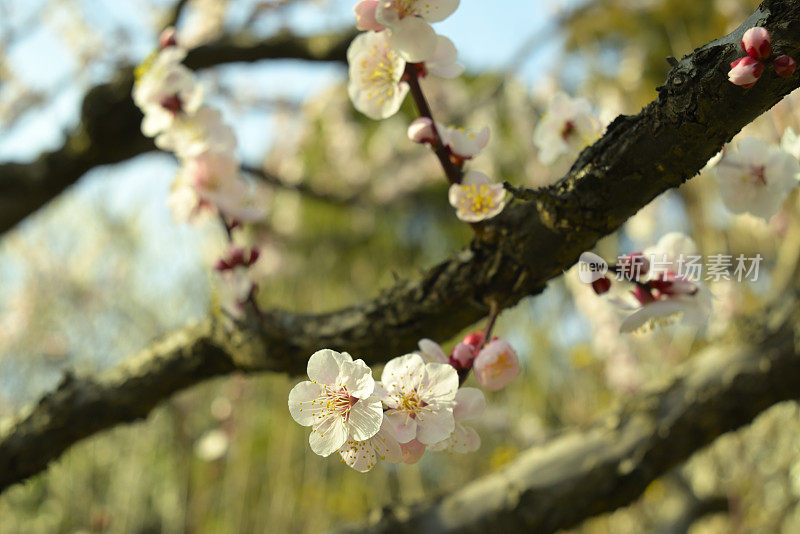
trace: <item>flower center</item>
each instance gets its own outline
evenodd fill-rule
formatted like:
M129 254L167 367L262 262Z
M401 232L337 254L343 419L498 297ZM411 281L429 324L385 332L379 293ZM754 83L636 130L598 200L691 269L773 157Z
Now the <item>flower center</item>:
M755 179L756 184L765 186L767 185L765 173L765 168L762 164L761 166L751 166L751 174Z
M325 409L327 415L340 414L344 420L348 421L351 409L358 399L350 395L346 388L342 388L337 390L325 385L325 391L324 395L327 397L325 405Z
M486 184L474 185L465 186L465 195L462 201L462 205L468 205L471 212L483 214L487 213L493 209L496 205L492 195L492 189Z
M576 126L573 120L568 120L564 125L561 131L560 135L564 141L568 141L571 136L576 132Z

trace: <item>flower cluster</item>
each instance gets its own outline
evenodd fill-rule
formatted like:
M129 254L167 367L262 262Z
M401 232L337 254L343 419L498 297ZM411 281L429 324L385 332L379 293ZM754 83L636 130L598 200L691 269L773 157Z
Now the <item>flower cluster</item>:
M420 351L392 359L385 366L379 383L373 379L371 369L361 360L355 360L348 354L327 349L316 352L309 360L307 370L310 380L299 383L290 391L288 403L291 416L300 424L312 428L309 440L312 451L325 457L338 452L343 462L360 472L368 472L381 460L396 463L417 463L428 449L461 453L475 452L480 446L480 437L473 428L462 423L483 414L487 402L480 388L460 387L473 369L479 385L487 390L499 390L519 374L519 360L512 347L505 341L496 338L486 345L484 334L471 334L455 347L449 356L433 341L424 339L419 342Z
M764 27L752 27L745 32L740 43L742 49L747 55L732 62L731 69L728 74L729 81L734 84L746 88L753 86L763 74L766 65L772 65L778 75L782 77L789 77L793 75L796 69L796 62L792 57L785 55L774 56L772 48L772 40L770 32Z
M236 139L232 129L224 122L219 111L203 103L203 89L193 72L180 63L186 57L186 50L177 45L173 29L167 29L160 38L161 48L137 68L137 77L133 91L133 99L143 113L142 132L149 137L155 137L155 143L160 149L173 152L182 164L174 183L169 202L179 220L190 219L204 210L216 210L230 221L258 221L265 215L260 190L239 176L240 162L235 152Z
M195 74L181 63L186 55L186 50L179 46L173 28L167 28L159 38L160 48L137 68L132 97L144 116L141 127L143 134L155 138L155 145L163 150L173 152L182 164L172 185L168 203L178 221L194 220L202 213L217 213L224 224L231 247L215 265L223 286L232 290L231 295L238 306L242 306L245 300L252 299L255 287L247 275L247 271L258 259L258 250L245 250L234 245L232 230L244 222L258 222L266 215L266 191L240 177L240 162L236 153L236 139L232 129L223 122L221 112L203 103L204 91Z
M457 49L448 38L436 34L430 24L443 20L453 13L459 5L459 0L362 0L354 8L358 28L367 32L357 36L348 49L349 75L348 93L356 109L373 119L384 119L396 114L411 89L412 84L417 89L415 99L425 99L417 79L432 74L445 78L452 78L461 74L465 68L457 62ZM489 130L471 131L436 123L418 102L422 116L409 126L408 135L413 142L430 145L437 154L444 154L444 164L456 169L447 175L451 183L449 199L461 220L474 223L496 216L504 208L506 195L502 184L493 184L486 175L475 171L463 174L462 169L465 162L477 156L489 142Z
M712 296L706 285L700 281L679 273L678 262L681 257L694 254L696 247L693 240L684 234L673 232L662 237L656 245L642 252L630 254L609 268L617 274L617 278L634 285L627 299L611 296L608 300L620 309L631 312L621 323L619 332L626 333L651 328L657 324L663 324L678 318L689 324L702 326L706 324L712 311ZM592 282L592 287L599 296L608 293L612 290L612 280L605 275ZM659 269L653 269L648 258L657 258Z

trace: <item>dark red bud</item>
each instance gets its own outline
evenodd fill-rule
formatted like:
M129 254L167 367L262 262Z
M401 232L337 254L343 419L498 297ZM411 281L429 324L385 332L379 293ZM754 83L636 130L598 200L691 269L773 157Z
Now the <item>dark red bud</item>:
M782 77L789 77L793 75L796 69L796 61L788 55L782 55L775 59L774 64L775 69L777 74Z

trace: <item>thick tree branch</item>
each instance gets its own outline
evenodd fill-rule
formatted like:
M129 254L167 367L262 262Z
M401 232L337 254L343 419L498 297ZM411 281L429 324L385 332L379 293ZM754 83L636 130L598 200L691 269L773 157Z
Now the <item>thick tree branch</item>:
M429 505L384 510L381 518L372 526L345 530L354 534L452 533L523 532L549 533L577 525L585 519L630 503L642 494L651 482L724 433L751 422L760 413L777 402L800 398L800 314L794 294L789 304L791 313L787 321L779 321L786 311L776 310L771 317L783 325L773 330L764 327L764 318L732 330L724 342L711 346L678 370L672 378L634 398L587 430L569 432L542 446L532 448L501 471L477 480Z
M131 99L133 80L133 67L119 69L114 80L94 87L85 96L82 104L81 121L77 129L68 135L64 145L55 151L43 153L35 161L28 163L11 162L0 164L0 233L8 230L74 183L87 171L97 166L120 162L155 148L151 140L142 135L140 129L142 115ZM230 62L251 62L269 59L290 59L345 62L347 45L355 34L351 31L305 38L283 33L264 41L248 35L227 36L217 41L190 51L185 62L190 68L199 69Z
M618 117L601 140L583 152L567 175L555 185L543 190L522 192L524 197L483 228L470 247L422 274L421 280L401 282L372 301L330 313L313 315L273 311L265 313L263 323L226 333L207 322L203 328L180 334L194 339L192 346L217 346L238 369L303 373L308 355L322 347L345 349L373 364L414 349L419 338L447 339L487 314L490 300L508 308L525 296L540 293L547 281L561 274L601 237L615 231L624 221L660 193L677 186L698 172L716 151L746 125L799 85L797 76L787 80L767 72L753 88L745 90L727 83L728 64L739 55L738 41L746 28L759 23L772 29L776 50L796 56L800 50L800 4L790 0L766 1L744 25L725 38L713 42L684 58L671 72L657 99L635 116ZM90 433L144 415L123 410L84 431L38 425L33 433L28 430L31 418L40 421L38 411L56 408L41 405L27 418L16 423L28 437L19 442L14 425L0 439L0 468L13 474L0 477L0 488L34 474L76 440ZM38 435L48 435L49 451L38 451L34 460L23 444ZM77 421L83 420L79 405L66 404L62 409ZM152 404L167 397L172 389L156 387ZM156 382L176 383L177 377L161 377L156 370L148 375ZM187 358L184 351L176 350L163 358ZM200 380L192 374L183 386ZM139 365L148 368L147 357Z

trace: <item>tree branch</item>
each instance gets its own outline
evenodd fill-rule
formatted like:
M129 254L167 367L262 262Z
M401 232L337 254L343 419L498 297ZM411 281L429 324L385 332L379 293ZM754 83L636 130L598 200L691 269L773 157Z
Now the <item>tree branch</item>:
M176 334L193 340L186 349L177 348L162 358L190 358L191 347L218 347L218 357L231 361L230 366L249 371L268 370L298 374L304 371L308 355L322 347L346 350L374 364L414 349L419 338L447 339L484 316L493 300L505 308L542 291L547 281L561 274L601 237L615 231L624 221L660 193L678 185L698 172L710 157L746 125L799 85L797 76L787 80L768 72L748 91L727 82L728 64L739 55L738 41L746 28L758 23L772 30L775 49L796 57L800 51L800 4L790 0L766 1L744 25L726 37L698 49L673 68L657 99L635 116L619 117L596 144L584 150L567 175L555 185L543 190L522 192L527 199L516 202L483 228L468 248L423 273L420 280L400 282L372 301L325 314L297 314L277 310L265 312L263 323L225 332L209 320L200 328ZM74 404L50 407L40 404L28 417L17 420L0 438L0 468L11 475L0 475L0 489L34 474L76 440L99 430L143 416L121 408L87 429L52 427L28 421L48 421L36 411L62 409L75 420L84 421ZM156 383L188 385L200 381L199 375L164 377L140 356L136 365ZM24 443L48 435L46 450L36 449L35 459ZM152 406L176 389L156 387ZM20 428L27 437L20 441L14 428Z
M405 508L385 509L375 525L343 531L353 534L451 533L466 534L491 531L548 533L575 526L588 518L630 503L641 495L651 482L723 434L751 422L759 413L778 402L799 398L797 384L800 379L800 316L796 294L771 313L731 329L725 341L708 348L677 371L672 378L634 398L587 430L570 432L544 445L532 448L501 471L477 480L431 504ZM766 317L779 320L780 328L768 329Z
M8 162L0 164L0 232L6 231L58 195L91 168L116 163L155 149L152 141L141 134L140 127L142 115L132 101L133 67L125 67L118 71L113 81L93 87L85 96L82 105L80 126L68 135L64 145L56 150L44 153L31 163ZM346 50L355 33L348 32L304 38L285 33L263 41L246 34L229 36L190 51L185 61L190 68L201 69L224 63L239 62L251 62L270 59L294 59L312 61L346 62Z

